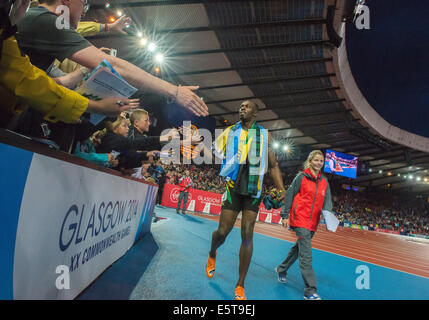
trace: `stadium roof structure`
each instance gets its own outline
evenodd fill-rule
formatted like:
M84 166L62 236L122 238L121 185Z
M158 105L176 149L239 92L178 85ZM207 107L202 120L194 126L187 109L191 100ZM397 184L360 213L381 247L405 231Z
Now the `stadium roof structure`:
M237 121L237 111L242 100L254 100L261 108L259 120L278 140L286 140L294 145L320 149L327 148L359 156L359 161L368 161L372 172L355 180L354 185L418 192L429 192L429 184L424 179L429 177L429 147L423 139L420 145L412 143L417 136L406 136L382 130L370 120L374 115L356 107L365 98L356 100L356 88L350 88L346 50L343 40L339 47L339 39L347 25L343 20L350 13L350 1L322 0L274 0L234 1L218 0L110 1L110 7L106 10L104 0L94 0L88 17L105 23L117 8L124 10L144 33L154 40L164 53L168 62L163 68L165 72L163 76L173 83L200 86L198 93L208 105L210 113L216 119L218 128ZM111 35L107 37L102 35L90 38L95 45L118 49L118 56L139 65L148 57L141 55L136 36ZM409 175L422 177L420 181L412 180ZM296 166L297 162L292 161L285 166Z

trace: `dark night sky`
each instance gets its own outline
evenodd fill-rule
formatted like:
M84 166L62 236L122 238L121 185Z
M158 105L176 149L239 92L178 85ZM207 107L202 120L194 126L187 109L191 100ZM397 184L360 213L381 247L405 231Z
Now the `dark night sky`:
M370 30L358 30L354 24L349 23L347 27L347 52L352 72L360 89L370 104L386 121L400 128L422 136L429 137L429 0L369 0L366 5L370 8Z

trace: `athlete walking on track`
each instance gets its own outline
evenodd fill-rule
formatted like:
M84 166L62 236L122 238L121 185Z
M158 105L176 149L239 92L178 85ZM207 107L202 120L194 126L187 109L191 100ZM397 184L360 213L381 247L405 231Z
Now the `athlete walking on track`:
M206 270L207 277L212 278L215 273L215 265L217 249L222 245L233 227L240 211L242 212L241 229L241 235L242 241L239 256L239 276L235 290L235 300L246 300L244 285L245 278L250 264L253 250L253 232L261 199L262 186L264 175L268 167L276 187L280 192L280 201L285 198L285 188L283 184L281 173L270 145L271 137L266 129L255 122L259 109L258 105L251 101L244 101L241 105L239 112L240 121L226 129L216 140L214 144L215 151L223 160L220 175L226 177L227 185L223 199L218 228L212 235L212 240Z

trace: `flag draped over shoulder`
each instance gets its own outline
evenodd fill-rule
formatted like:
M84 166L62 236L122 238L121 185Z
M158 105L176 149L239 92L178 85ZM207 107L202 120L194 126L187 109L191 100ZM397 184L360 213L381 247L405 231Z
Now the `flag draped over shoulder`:
M214 148L219 157L223 159L220 175L225 177L229 180L236 181L239 170L240 164L246 164L247 159L249 163L249 168L248 191L251 196L258 199L261 195L263 179L267 167L268 145L268 131L254 122L252 126L249 130L244 130L241 125L241 121L236 124L231 126L224 130L222 134L218 137L214 143Z

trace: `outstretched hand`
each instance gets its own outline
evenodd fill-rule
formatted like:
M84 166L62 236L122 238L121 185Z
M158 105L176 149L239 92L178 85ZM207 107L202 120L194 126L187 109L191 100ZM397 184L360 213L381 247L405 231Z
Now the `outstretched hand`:
M122 111L128 111L137 108L139 105L139 99L112 98L107 98L97 101L89 100L88 111L92 113L100 114L108 116L115 116L119 115Z
M209 115L207 106L200 97L199 97L192 91L198 90L200 86L179 86L176 99L176 102L193 113L198 116L207 116Z
M109 24L109 30L111 31L115 31L125 35L126 34L127 34L123 29L128 25L131 23L131 18L126 16L127 15L123 15L117 20L113 23Z
M199 135L197 130L193 131L190 127L184 128L182 126L177 129L177 130L183 137L182 144L189 145L196 145L203 141L204 140L203 136L201 136Z

